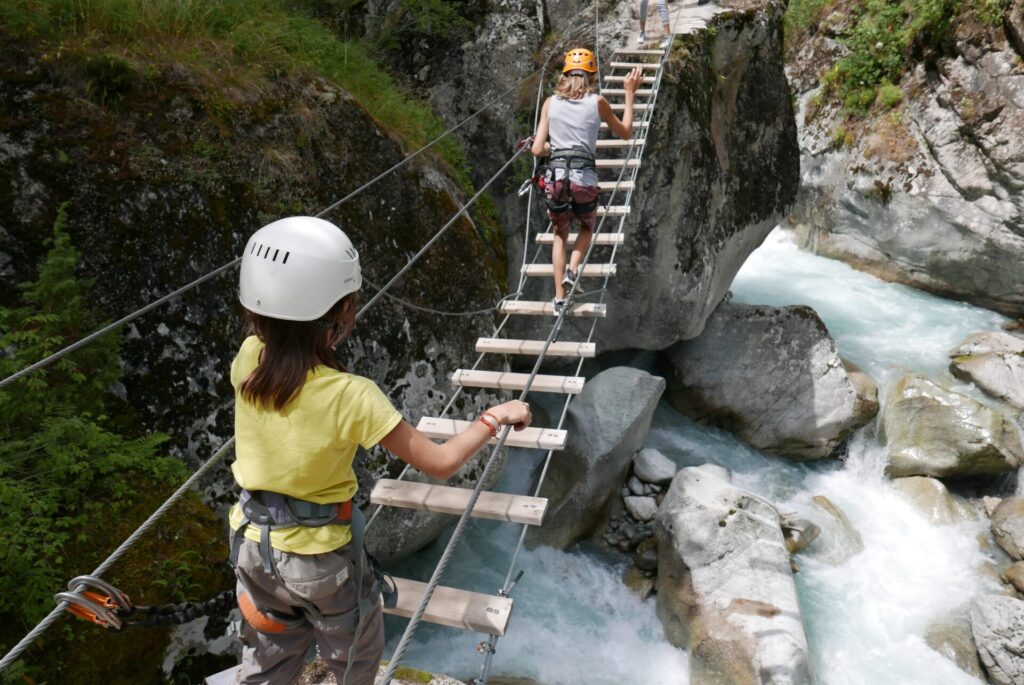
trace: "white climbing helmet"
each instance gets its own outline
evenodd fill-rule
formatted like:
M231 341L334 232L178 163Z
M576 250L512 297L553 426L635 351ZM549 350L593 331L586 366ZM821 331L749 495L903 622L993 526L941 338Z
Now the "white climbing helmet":
M254 233L247 243L241 262L239 299L245 308L257 314L279 319L297 321L312 321L323 317L337 301L361 287L361 273L357 251L345 233L332 223L315 217L299 216L286 218L271 223Z

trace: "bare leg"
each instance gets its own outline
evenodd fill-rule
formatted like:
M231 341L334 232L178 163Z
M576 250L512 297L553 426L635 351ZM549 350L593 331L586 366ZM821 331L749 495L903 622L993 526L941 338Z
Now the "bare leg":
M579 266L591 242L593 232L591 228L587 226L581 226L579 234L573 248L570 260L570 269L580 277L579 270Z
M566 261L565 257L568 234L568 229L565 225L559 228L554 228L554 234L552 250L552 260L554 276L555 296L558 299L565 299L566 294L562 282L565 273Z

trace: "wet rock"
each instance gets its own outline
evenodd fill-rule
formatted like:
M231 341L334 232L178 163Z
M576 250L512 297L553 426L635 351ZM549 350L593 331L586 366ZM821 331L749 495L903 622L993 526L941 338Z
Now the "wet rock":
M787 550L791 554L796 554L804 550L819 537L821 530L817 525L804 519L794 518L783 516L780 520L780 525L782 529Z
M835 344L823 322L810 307L777 307L723 303L714 313L700 337L674 345L667 351L675 373L669 388L669 401L681 412L701 422L729 430L757 448L798 461L826 457L859 426L871 419L877 409L862 400L842 363Z
M982 355L992 353L1024 353L1024 338L1019 336L1001 332L982 332L971 335L949 352L950 358Z
M954 392L924 377L909 375L900 379L892 389L880 422L880 437L887 443L890 456L889 474L894 477L921 475L940 477L991 476L1015 471L1024 459L1024 454L1018 429L1008 417L985 406L968 396Z
M1024 561L1016 561L1010 565L1002 575L1002 579L1007 583L1013 586L1019 593L1024 593Z
M996 508L1001 502L1002 498L990 496L984 496L981 500L982 506L987 516L991 518Z
M634 496L642 496L645 494L644 489L644 485L634 476L629 479L627 486L630 493Z
M1021 685L1024 681L1024 602L1016 598L1000 595L984 595L974 600L971 610L971 628L981 662L991 682L1001 685Z
M656 571L658 564L658 550L656 538L650 538L637 546L634 562L637 567L643 571Z
M808 649L793 577L776 509L764 499L736 487L718 476L718 470L692 467L682 469L674 479L656 519L655 530L659 550L657 596L657 611L670 643L690 650L691 680L695 685L716 683L743 684L782 682L792 685L810 685L812 681ZM781 681L765 674L786 674Z
M855 388L857 393L859 406L859 413L874 417L879 412L878 387L874 379L851 361L843 359L842 364Z
M623 582L632 592L644 600L654 594L656 582L653 578L646 576L642 570L634 566L629 568L624 575Z
M949 492L942 482L934 478L916 476L893 479L893 486L899 492L919 511L923 514L933 523L939 525L949 525L969 520L973 518L969 509Z
M861 536L844 512L827 497L818 495L812 498L817 515L815 519L822 531L815 543L807 552L812 557L833 565L843 564L850 558L863 551L864 544Z
M627 539L622 539L617 546L618 550L623 553L628 553L632 550L634 546L632 542Z
M651 521L655 516L658 509L658 505L653 497L628 497L624 499L625 505L631 516L639 521Z
M984 681L984 675L978 658L977 649L969 626L966 621L956 621L950 620L935 623L928 627L925 634L925 641L933 649L955 663L964 672Z
M989 353L978 355L957 357L951 362L950 369L954 376L971 382L986 393L1005 402L1018 410L1024 411L1024 353L1005 352L1003 353Z
M540 543L564 549L590 535L603 523L618 487L626 478L632 456L643 443L648 431L653 413L665 386L663 379L638 370L624 367L613 367L592 377L569 408L566 426L569 436L567 447L552 464L539 496L548 498L549 503L544 527L532 527L527 540L532 547Z
M998 544L1013 558L1017 560L1024 560L1024 497L1014 496L1004 499L995 509L991 517L991 528L993 536Z
M637 476L646 483L653 484L665 484L670 483L678 469L675 463L656 449L646 448L639 451L633 458L633 468Z

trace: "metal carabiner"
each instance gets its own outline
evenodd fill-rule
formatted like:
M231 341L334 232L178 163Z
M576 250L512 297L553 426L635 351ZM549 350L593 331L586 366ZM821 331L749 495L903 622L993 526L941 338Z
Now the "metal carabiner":
M112 608L105 606L106 598L98 593L86 591L81 594L70 592L60 592L53 597L56 603L65 602L69 604L68 611L78 617L109 629L120 630L123 625L121 620Z
M105 594L109 601L103 604L112 609L120 609L128 612L132 611L133 606L128 596L113 585L95 576L83 575L73 578L68 584L68 591L75 592L79 586L84 586L88 589L97 590Z

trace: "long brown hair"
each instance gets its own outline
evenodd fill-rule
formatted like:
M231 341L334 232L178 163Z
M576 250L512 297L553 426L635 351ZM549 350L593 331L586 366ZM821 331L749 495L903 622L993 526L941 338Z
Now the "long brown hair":
M570 100L578 100L584 97L585 95L593 92L593 76L588 74L584 74L569 72L560 76L555 88L556 95L563 99Z
M263 316L246 310L250 334L254 334L266 345L257 366L241 384L239 390L244 400L258 406L279 411L299 394L309 371L321 365L340 371L345 371L344 366L336 359L333 348L337 330L341 330L344 336L351 332L359 295L352 293L336 303L320 320L337 324L335 328L325 328L314 321L290 321ZM352 304L345 321L339 321L345 302L351 300Z

